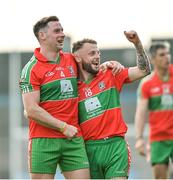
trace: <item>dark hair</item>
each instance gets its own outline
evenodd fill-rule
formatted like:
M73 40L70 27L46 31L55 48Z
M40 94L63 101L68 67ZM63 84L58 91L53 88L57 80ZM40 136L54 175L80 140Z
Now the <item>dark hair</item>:
M168 42L164 41L156 41L152 43L149 49L150 56L153 58L155 56L158 49L170 49L170 44Z
M38 39L38 34L40 30L40 29L45 28L48 24L49 22L54 21L59 21L58 17L54 16L48 16L50 17L45 17L39 20L33 27L33 31L37 39Z
M85 43L96 44L97 46L97 42L95 40L89 39L85 39L78 41L74 43L73 44L72 51L73 53L77 51L82 48Z

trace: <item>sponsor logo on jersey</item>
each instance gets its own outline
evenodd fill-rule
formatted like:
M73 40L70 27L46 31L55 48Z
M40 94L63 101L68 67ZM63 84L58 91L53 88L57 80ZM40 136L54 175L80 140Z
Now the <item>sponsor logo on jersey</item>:
M61 80L60 83L61 89L61 93L73 92L73 88L72 84L70 80Z
M61 71L65 69L62 67L56 67L56 68L57 71Z
M90 98L86 100L85 100L84 104L85 104L86 111L89 112L93 111L101 107L100 101L99 101L98 97L93 97L91 98Z
M173 106L173 98L170 92L170 85L169 84L165 84L161 86L163 87L162 88L163 92L161 98L161 105L162 105L164 109L170 109L168 108Z
M151 93L156 93L160 92L160 88L159 87L155 87L151 89Z
M71 75L71 76L75 76L75 74L74 70L72 66L68 66L67 68L68 68Z

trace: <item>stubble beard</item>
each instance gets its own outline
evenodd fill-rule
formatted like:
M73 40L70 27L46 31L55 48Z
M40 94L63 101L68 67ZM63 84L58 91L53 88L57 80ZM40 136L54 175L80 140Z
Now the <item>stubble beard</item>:
M91 64L87 63L86 64L83 60L82 62L82 66L83 70L87 71L87 72L92 74L95 75L100 71L98 70L96 70L92 68Z

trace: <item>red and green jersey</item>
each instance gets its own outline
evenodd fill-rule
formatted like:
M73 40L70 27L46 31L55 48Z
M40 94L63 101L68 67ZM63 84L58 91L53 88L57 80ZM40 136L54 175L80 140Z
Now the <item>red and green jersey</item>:
M49 113L56 118L66 122L69 124L77 127L79 131L78 136L81 136L81 131L78 124L78 104L77 81L77 69L76 64L74 58L71 54L66 54L61 51L59 55L60 59L59 63L55 63L49 61L40 53L40 49L38 47L35 51L33 56L30 61L26 64L21 73L20 86L22 93L26 93L38 90L40 91L40 101L39 106L46 110ZM29 128L29 132L30 138L40 137L59 138L66 138L63 134L55 130L48 128L37 123L34 120L30 119Z
M79 120L83 135L85 140L92 140L101 139L106 137L117 136L124 136L127 130L127 127L123 119L121 110L120 101L120 92L124 82L129 82L128 73L128 69L124 69L117 75L113 77L111 70L107 70L105 73L99 72L93 80L88 84L84 82L78 82L79 100Z
M154 71L151 75L144 78L139 86L138 91L139 98L141 96L149 100L148 108L149 110L149 118L150 136L150 140L151 142L155 141L168 140L173 140L173 66L171 65L169 69L169 80L166 82L161 81L158 76Z

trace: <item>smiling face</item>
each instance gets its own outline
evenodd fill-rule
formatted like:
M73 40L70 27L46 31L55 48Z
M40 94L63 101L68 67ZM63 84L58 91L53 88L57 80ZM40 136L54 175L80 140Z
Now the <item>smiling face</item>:
M89 73L93 74L97 74L99 70L100 62L100 52L96 44L86 43L85 42L80 50L79 48L77 55L78 53L78 57L80 60L81 65L82 69Z
M63 46L65 35L63 31L63 29L59 21L50 21L45 28L42 28L39 33L39 38L41 43L43 44L49 49L53 51L57 52L63 48Z

